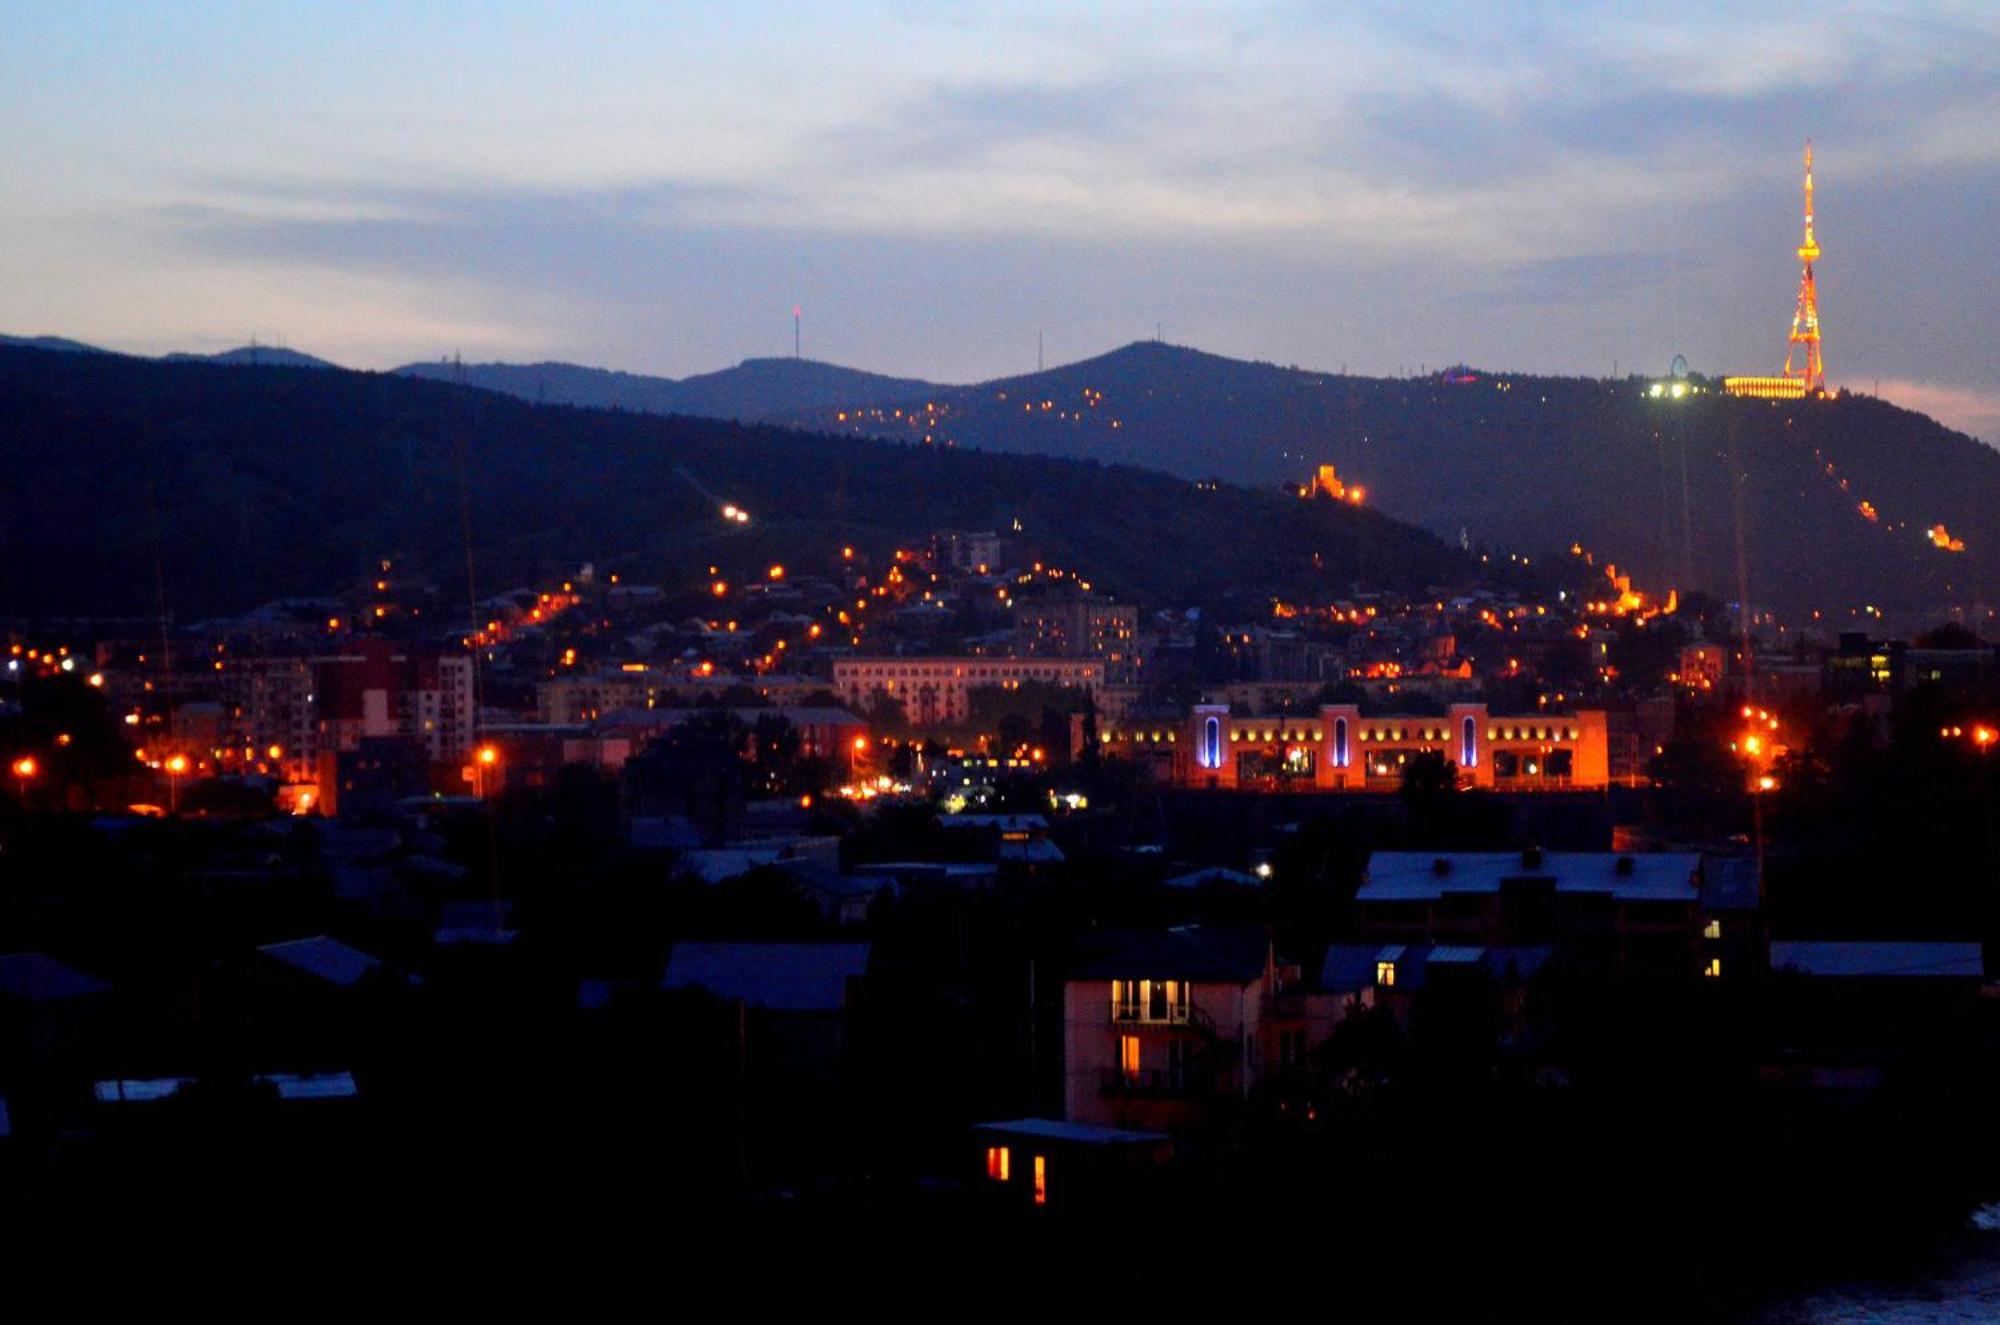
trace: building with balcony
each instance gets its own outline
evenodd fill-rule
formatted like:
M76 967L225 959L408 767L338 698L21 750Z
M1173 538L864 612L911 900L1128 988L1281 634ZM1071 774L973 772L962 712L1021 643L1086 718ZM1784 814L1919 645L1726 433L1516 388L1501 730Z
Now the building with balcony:
M1303 1065L1311 1048L1323 1040L1343 1011L1342 1001L1307 991L1297 966L1278 958L1263 927L1186 926L1168 930L1111 937L1074 969L1065 984L1065 1117L1069 1122L1147 1132L1182 1133L1214 1119L1273 1076Z

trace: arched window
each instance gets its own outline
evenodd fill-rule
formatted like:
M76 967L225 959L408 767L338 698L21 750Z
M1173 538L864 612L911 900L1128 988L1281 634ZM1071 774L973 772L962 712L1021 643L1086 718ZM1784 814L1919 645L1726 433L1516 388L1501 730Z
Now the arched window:
M1348 726L1347 718L1336 718L1333 727L1333 763L1336 768L1346 768L1350 765Z
M1208 769L1219 769L1222 765L1220 724L1218 717L1210 716L1204 720L1200 746L1201 766Z
M1471 768L1477 766L1478 758L1476 723L1474 717L1468 716L1463 719L1461 738L1460 767Z

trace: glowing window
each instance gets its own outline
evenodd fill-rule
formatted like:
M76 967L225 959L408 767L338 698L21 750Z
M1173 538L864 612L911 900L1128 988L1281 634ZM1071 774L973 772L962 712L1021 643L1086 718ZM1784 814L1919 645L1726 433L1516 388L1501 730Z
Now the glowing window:
M1135 1035L1122 1035L1119 1042L1120 1058L1120 1068L1122 1075L1129 1079L1135 1078L1140 1074L1141 1054L1140 1038Z
M1476 767L1478 760L1477 737L1477 728L1475 718L1468 716L1463 719L1461 737L1460 766L1467 768Z
M1349 767L1350 759L1348 743L1348 723L1344 717L1336 719L1333 726L1334 761L1335 767L1344 768Z
M1210 716L1204 721L1199 753L1201 766L1210 769L1220 768L1222 763L1220 726L1218 717Z
M1718 978L1722 975L1720 958L1711 958L1703 969L1703 976L1709 978Z
M993 1146L986 1149L986 1172L989 1179L1000 1182L1010 1181L1010 1148L1003 1146Z
M1033 1170L1034 1190L1033 1201L1036 1206L1045 1206L1047 1202L1046 1161L1044 1156L1036 1155L1033 1161Z
M1710 940L1717 940L1721 938L1722 932L1719 919L1709 919L1704 927L1703 938Z
M1376 965L1376 985L1383 987L1393 987L1396 979L1396 970L1394 961L1378 961Z

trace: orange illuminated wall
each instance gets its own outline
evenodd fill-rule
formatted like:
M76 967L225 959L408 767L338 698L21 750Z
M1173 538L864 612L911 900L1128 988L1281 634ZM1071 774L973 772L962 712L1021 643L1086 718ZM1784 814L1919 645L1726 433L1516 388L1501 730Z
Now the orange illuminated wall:
M1176 785L1223 790L1245 788L1315 791L1398 791L1403 768L1419 754L1437 753L1456 765L1462 786L1511 790L1596 790L1609 783L1608 726L1604 711L1590 710L1509 718L1491 715L1484 704L1453 704L1445 715L1365 716L1353 705L1323 705L1315 716L1232 717L1225 705L1196 705L1168 745ZM1248 755L1252 766L1280 764L1301 749L1311 751L1311 776L1277 782L1269 778L1254 782L1242 773ZM1100 736L1108 753L1133 757L1159 750L1160 743L1152 730L1113 731Z

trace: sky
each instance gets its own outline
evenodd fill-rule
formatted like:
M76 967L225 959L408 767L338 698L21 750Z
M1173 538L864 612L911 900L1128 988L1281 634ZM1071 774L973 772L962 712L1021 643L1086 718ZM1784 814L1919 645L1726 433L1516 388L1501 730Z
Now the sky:
M433 358L564 360L677 377L790 350L796 303L808 357L956 383L1032 370L1039 332L1052 365L1153 336L1232 356L1382 375L1459 362L1530 373L1663 372L1677 352L1698 371L1776 372L1796 297L1802 142L1815 141L1821 309L1830 382L1888 396L2000 445L2000 3L1731 5L972 3L213 4L0 2L0 332L63 335L139 354L279 342L363 369Z

